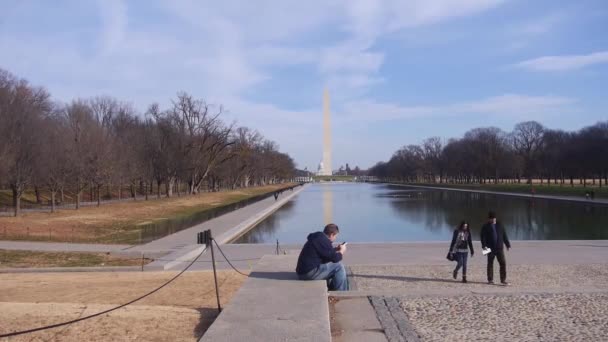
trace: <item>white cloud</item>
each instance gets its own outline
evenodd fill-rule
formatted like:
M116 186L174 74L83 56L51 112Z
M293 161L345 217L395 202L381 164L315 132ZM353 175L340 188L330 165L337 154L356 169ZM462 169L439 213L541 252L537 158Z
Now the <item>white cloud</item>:
M608 51L602 51L584 55L546 56L528 60L515 64L516 67L534 71L563 71L579 69L596 64L608 63Z
M514 94L506 94L473 101L441 105L404 106L388 103L380 103L370 100L347 102L340 112L339 120L346 121L359 121L372 122L376 121L410 119L417 118L463 116L475 114L502 116L518 118L542 117L548 114L553 114L557 111L569 110L568 106L572 104L577 100L568 97L550 96L534 96Z
M342 100L353 106L353 98L365 99L367 91L384 80L379 73L386 56L376 45L384 36L408 28L426 25L475 14L500 5L503 0L380 0L376 1L346 0L277 1L273 0L204 2L193 0L165 0L151 4L118 0L99 1L98 6L77 2L66 5L60 12L78 19L52 32L28 35L10 24L10 33L0 31L0 50L12 52L0 54L0 64L37 84L47 85L53 94L66 101L78 96L84 97L105 94L132 101L142 110L153 100L166 104L176 91L184 90L217 103L223 103L232 112L228 116L242 124L258 128L269 138L279 142L298 159L316 154L307 144L317 138L309 132L320 132L320 89L318 109L290 110L277 105L258 103L244 98L244 92L254 93L257 86L274 77L281 77L278 66L311 65L318 74L310 75L314 85L326 85L341 92L334 92L334 108L338 109ZM365 100L361 102L383 118L423 115L427 111L439 116L440 107L404 107ZM151 19L134 17L142 14L136 6L148 6L145 13L161 10ZM30 8L43 15L41 5ZM32 19L26 24L35 27L36 21ZM342 110L336 114L357 114ZM362 113L361 120L369 120Z
M557 11L529 20L515 22L514 25L506 27L505 32L504 31L506 43L500 48L505 51L510 52L521 50L539 41L550 33L554 35L558 35L559 26L564 24L568 16L565 11Z
M554 12L538 18L525 22L518 23L515 27L510 28L510 32L514 35L521 36L536 36L545 34L550 32L561 23L566 19L566 15L562 12Z

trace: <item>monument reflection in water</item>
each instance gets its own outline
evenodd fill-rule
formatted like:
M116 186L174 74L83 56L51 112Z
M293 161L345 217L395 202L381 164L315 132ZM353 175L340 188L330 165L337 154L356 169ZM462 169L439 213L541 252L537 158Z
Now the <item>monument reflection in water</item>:
M330 223L333 223L333 200L332 189L330 185L328 184L322 184L323 190L322 189L323 197L323 209L324 225L326 225Z
M463 219L470 221L474 239L479 240L479 230L489 210L495 210L500 221L504 223L512 240L608 239L608 206L569 202L451 191L427 190L417 188L357 183L322 183L310 185L287 204L235 242L240 243L274 243L277 239L282 243L303 243L310 232L321 230L327 222L335 222L340 228L340 240L352 242L435 241L448 241L455 226Z

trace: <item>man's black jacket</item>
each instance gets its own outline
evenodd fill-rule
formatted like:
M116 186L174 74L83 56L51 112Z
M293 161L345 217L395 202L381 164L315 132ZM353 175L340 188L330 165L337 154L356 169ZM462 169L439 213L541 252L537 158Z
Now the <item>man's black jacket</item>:
M322 232L316 232L308 235L306 244L305 243L299 256L296 270L297 274L305 274L316 268L321 264L332 262L338 262L342 260L342 254L336 251L328 237Z
M497 251L503 251L503 245L507 245L507 248L511 248L510 242L503 226L500 222L496 222L496 232L497 236L495 238L493 229L492 224L488 222L482 226L481 233L481 240L482 248L491 248L492 252Z

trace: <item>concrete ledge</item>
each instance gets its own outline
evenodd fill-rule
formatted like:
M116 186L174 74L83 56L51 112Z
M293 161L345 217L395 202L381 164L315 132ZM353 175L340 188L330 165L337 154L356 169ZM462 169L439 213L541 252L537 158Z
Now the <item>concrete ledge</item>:
M236 295L203 336L200 341L264 341L331 341L328 301L326 283L322 281L301 281L296 279L295 268L298 256L292 255L282 255L278 256L266 255L261 259Z

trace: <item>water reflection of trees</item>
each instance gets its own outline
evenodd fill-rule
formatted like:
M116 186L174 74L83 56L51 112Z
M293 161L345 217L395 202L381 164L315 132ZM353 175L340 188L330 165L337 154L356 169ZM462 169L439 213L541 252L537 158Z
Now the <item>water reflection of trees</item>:
M278 231L281 227L281 223L282 219L292 214L296 203L292 200L283 205L281 208L254 227L235 241L235 243L262 243L274 241Z
M468 220L475 237L478 238L481 226L485 223L488 210L494 210L507 229L511 239L529 240L564 239L608 239L608 208L588 206L570 202L530 199L475 193L448 191L434 191L430 190L421 192L415 196L405 198L391 191L396 200L390 202L393 210L401 217L411 222L417 223L429 231L438 233L445 229L454 227L463 219Z

